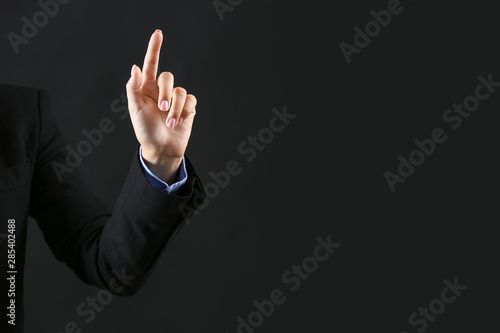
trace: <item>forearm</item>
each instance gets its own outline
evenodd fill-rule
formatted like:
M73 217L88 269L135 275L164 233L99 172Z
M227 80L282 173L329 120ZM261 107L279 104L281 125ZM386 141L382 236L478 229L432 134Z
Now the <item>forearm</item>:
M122 295L130 295L136 292L146 280L152 268L173 237L189 216L184 216L179 208L182 204L195 208L194 196L204 196L201 184L191 164L186 160L189 176L188 180L177 195L168 195L157 190L146 180L137 160L133 161L130 171L119 197L116 202L112 215L107 217L104 226L101 230L96 230L98 225L93 225L89 223L86 230L80 232L75 243L75 248L68 253L78 254L76 258L68 258L70 262L75 263L75 271L85 282L97 285L102 288L108 288L109 281L116 277L114 273L124 270L128 276L135 277L125 285L120 285L122 291L109 290Z
M64 176L62 183L58 181L50 164L37 167L33 187L30 213L37 221L49 246L59 261L63 261L85 282L124 296L134 294L145 281L155 263L168 243L198 205L203 202L204 195L201 182L186 156L185 161L188 177L183 186L177 188L174 194L168 194L158 190L147 179L141 164L138 151L136 151L126 180L111 215L87 187L76 170ZM57 154L57 161L64 162L64 143L58 135L46 139L59 147L50 156ZM122 273L135 278L131 281L120 281L116 275ZM49 153L42 150L38 158L49 161L45 156ZM186 213L179 208L183 205L194 208Z

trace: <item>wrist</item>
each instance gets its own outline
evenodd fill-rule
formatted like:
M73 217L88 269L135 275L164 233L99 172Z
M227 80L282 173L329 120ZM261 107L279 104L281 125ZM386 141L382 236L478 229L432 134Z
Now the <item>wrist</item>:
M162 154L147 150L142 147L142 157L146 165L153 174L160 179L170 185L176 181L180 165L181 165L183 157L181 156L170 156Z

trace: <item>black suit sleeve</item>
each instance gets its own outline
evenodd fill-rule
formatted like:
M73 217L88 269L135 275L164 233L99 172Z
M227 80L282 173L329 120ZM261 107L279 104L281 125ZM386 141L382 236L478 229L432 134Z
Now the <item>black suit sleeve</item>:
M66 165L66 144L49 109L47 96L42 90L38 97L39 121L40 125L37 152L33 176L30 209L30 215L36 219L50 248L58 260L64 262L86 283L105 288L118 295L130 295L135 293L145 281L175 230L181 227L189 216L183 214L179 208L181 204L194 209L202 203L205 197L201 182L190 161L186 158L188 177L187 181L179 193L172 195L163 193L154 188L146 178L140 164L138 151L135 152L128 175L111 215L104 207L83 182L77 170L65 173L62 177L58 177L54 168ZM123 279L123 274L134 278Z

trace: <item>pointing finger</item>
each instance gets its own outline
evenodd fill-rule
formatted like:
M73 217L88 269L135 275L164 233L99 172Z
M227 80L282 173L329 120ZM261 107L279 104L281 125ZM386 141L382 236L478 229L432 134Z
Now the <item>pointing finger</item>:
M146 81L152 80L156 80L157 73L159 61L160 51L163 39L163 35L160 30L156 30L151 37L146 55L144 60L143 71L143 80Z

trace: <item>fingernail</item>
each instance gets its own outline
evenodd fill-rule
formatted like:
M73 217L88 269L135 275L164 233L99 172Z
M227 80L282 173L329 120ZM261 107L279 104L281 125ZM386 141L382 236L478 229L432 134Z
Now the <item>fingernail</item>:
M154 32L158 32L162 33L163 32L159 29L158 29Z
M170 118L167 123L167 126L170 128L174 128L175 124L176 124L176 120L174 118Z
M133 76L135 68L135 63L132 67L131 72L131 76Z
M160 104L160 110L164 111L168 111L169 105L168 101L164 100L162 100Z
M184 119L185 118L181 117L180 116L178 124L180 125L183 121Z

